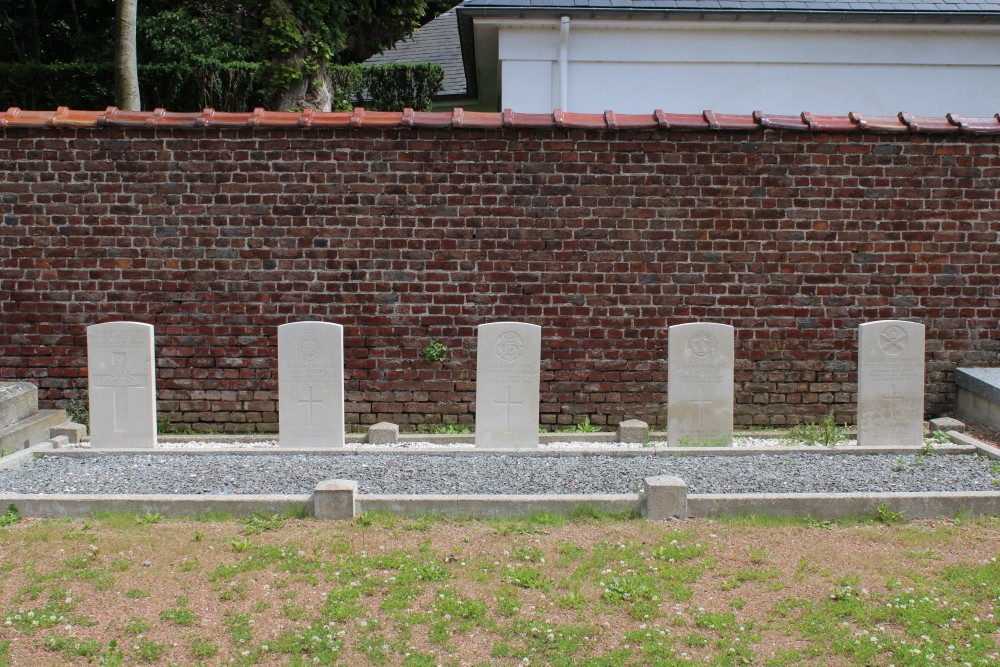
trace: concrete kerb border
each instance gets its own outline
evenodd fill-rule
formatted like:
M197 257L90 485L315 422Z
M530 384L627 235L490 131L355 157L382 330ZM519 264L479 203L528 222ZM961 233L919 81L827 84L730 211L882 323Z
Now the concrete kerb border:
M34 459L36 455L42 455L49 452L54 451L58 443L50 440L46 440L24 449L12 453L0 458L0 470L9 470L20 466L25 465ZM61 436L62 440L68 440L65 436Z
M801 453L823 455L913 455L925 450L921 447L778 447L756 448L674 447L600 450L596 449L508 449L504 448L482 449L411 448L401 449L358 448L348 447L332 449L300 448L279 448L253 449L221 447L212 449L192 448L151 449L145 448L95 449L74 449L52 448L40 451L38 455L83 458L117 455L140 455L163 456L183 455L204 456L232 454L251 456L297 454L307 454L319 456L341 456L359 454L390 454L394 456L420 455L425 456L479 456L506 455L524 457L591 457L598 456L617 457L726 456L731 457ZM960 444L940 445L931 450L936 454L952 455L981 453L984 448L1000 453L995 449L958 433L964 439Z
M850 516L874 515L880 505L909 518L931 518L965 513L1000 516L1000 492L878 493L839 494L687 494L686 484L677 477L646 478L643 493L511 496L483 495L445 496L359 495L354 480L328 480L319 484L312 495L178 495L14 494L0 495L0 508L13 503L24 517L84 517L100 511L151 512L173 517L221 511L240 516L257 512L308 515L326 519L351 519L365 511L379 510L408 515L432 514L487 517L514 516L543 511L569 514L583 504L605 512L636 512L653 520L762 514L787 517L808 515L821 520ZM624 450L617 455L691 455L713 452L720 455L748 455L794 451L867 454L912 453L916 450L880 448L821 450L814 448L783 448L768 450L677 449L656 451ZM132 452L166 455L194 450L58 450L58 441L47 441L0 460L2 469L26 464L36 456L62 455L87 456ZM934 448L934 453L980 455L1000 461L1000 450L953 430L947 434L956 445ZM438 450L404 450L408 453L449 454L509 453L515 450L461 450L450 452ZM601 455L593 450L558 450L555 455ZM551 453L532 450L528 455L545 456ZM196 450L204 454L219 453L226 450ZM333 450L339 455L353 450Z

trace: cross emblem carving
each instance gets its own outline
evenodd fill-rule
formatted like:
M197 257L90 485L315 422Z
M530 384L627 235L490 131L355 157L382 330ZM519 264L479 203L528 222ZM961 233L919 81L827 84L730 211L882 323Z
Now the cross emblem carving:
M699 386L699 400L689 400L688 404L694 404L698 406L698 427L700 430L704 428L703 414L705 405L711 405L713 401L704 399L703 394L704 388Z
M494 404L505 407L505 432L510 432L510 409L512 405L520 406L524 403L520 401L515 402L511 400L511 386L506 386L506 401L496 400Z
M112 400L113 432L118 433L127 432L127 426L120 417L127 412L127 391L131 388L145 388L145 375L129 373L128 367L127 352L112 352L112 365L110 374L96 375L95 380L103 381L102 385L95 382L94 388L105 389L113 389Z
M889 400L889 416L891 420L904 415L897 413L896 407L899 401L904 400L905 396L898 394L894 385L890 385ZM905 408L899 412L904 414Z
M306 387L307 393L306 397L298 400L298 405L306 405L308 408L308 424L309 428L313 428L313 405L323 405L323 398L313 398L313 386Z

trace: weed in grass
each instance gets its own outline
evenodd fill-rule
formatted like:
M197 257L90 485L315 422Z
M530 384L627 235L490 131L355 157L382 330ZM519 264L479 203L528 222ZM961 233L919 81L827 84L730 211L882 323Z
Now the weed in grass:
M133 651L137 661L146 664L150 664L159 662L165 652L167 647L163 644L154 641L147 638L139 637L133 646Z
M194 626L200 622L199 616L187 608L187 598L179 598L177 602L178 606L172 609L161 611L159 615L161 619L174 623L181 626Z
M197 636L192 636L190 642L190 652L192 656L199 659L215 657L219 651L219 645L208 638Z
M141 525L149 525L158 523L165 518L162 514L149 512L147 512L139 516L136 521Z
M10 526L21 521L21 517L15 505L13 504L9 504L6 512L0 516L0 527Z
M133 588L127 590L124 594L126 598L131 599L140 599L145 598L150 596L150 592L142 589Z
M494 601L496 604L496 613L502 617L511 617L517 615L521 608L521 604L518 598L518 592L516 588L509 585L504 585L494 595Z
M100 654L103 648L103 644L95 640L87 638L68 637L61 635L53 635L46 638L42 644L45 649L50 651L63 653L66 657L71 659L78 658L86 658L89 663Z
M286 604L281 607L282 615L292 621L300 621L306 618L307 614L306 608L300 605L292 604Z
M122 629L126 633L132 635L141 635L149 630L149 624L144 618L137 616L131 616Z
M875 517L878 522L888 525L896 524L902 521L904 517L904 511L891 511L885 503L881 503L877 506Z
M750 546L748 550L751 562L758 565L763 563L767 560L768 552L767 548L763 546L759 547L754 547Z
M249 614L231 613L227 613L223 619L223 624L229 632L232 640L235 644L249 644L253 639L252 621Z
M544 563L545 559L542 552L538 548L531 546L519 546L521 547L516 547L511 550L511 556L516 560Z
M104 667L122 667L124 660L124 656L121 650L117 648L117 640L113 639L109 643L107 649L98 656L98 664Z
M9 649L11 640L0 641L0 667L8 667L9 663Z
M250 540L248 536L244 536L242 539L234 538L230 540L230 545L233 551L237 553L244 553L250 548L251 544Z
M513 566L505 573L504 580L509 583L520 588L546 591L551 589L552 582L547 578L536 568L525 566Z
M203 541L205 535L204 531L196 530L193 534L192 541L197 542Z
M201 568L201 564L197 558L193 558L189 559L186 558L180 562L177 567L180 572L190 572L195 571Z
M283 526L288 518L277 514L266 515L253 512L250 516L241 518L240 523L243 527L243 532L245 536L249 536L261 533L266 531L275 530Z

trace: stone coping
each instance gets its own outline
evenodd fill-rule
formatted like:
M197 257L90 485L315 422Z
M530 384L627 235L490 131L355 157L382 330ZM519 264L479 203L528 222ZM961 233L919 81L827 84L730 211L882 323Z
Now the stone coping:
M862 447L852 446L830 447L817 446L744 448L718 447L649 447L626 449L537 449L403 448L366 446L329 449L305 448L273 448L261 449L231 448L182 448L160 449L137 448L95 449L47 449L38 451L38 455L83 458L119 455L138 455L161 456L186 455L202 456L235 454L250 456L302 454L321 456L341 456L359 454L390 454L394 456L483 456L498 455L532 457L584 457L607 456L613 457L726 456L730 457L800 453L827 455L851 454L860 455L914 454L924 451L924 447ZM932 451L936 454L975 454L978 446L967 442L962 444L936 445Z
M686 516L690 518L753 515L804 517L827 520L853 516L873 516L881 504L907 518L940 518L965 513L977 515L1000 515L1000 492L937 492L933 493L771 494L694 494L686 496ZM124 512L155 513L170 517L182 517L215 512L225 512L239 516L259 512L303 516L312 516L315 494L273 495L196 495L0 494L0 506L14 505L22 516L40 518L86 517L99 512ZM386 511L410 516L432 514L454 517L513 517L539 512L569 513L581 507L613 512L645 514L646 498L641 494L581 494L568 495L495 496L491 495L432 495L415 496L387 495L355 496L353 513L319 518L351 520L364 511Z
M451 496L357 495L355 482L346 479L321 482L312 495L174 495L168 494L126 495L96 494L0 494L0 508L13 503L24 517L83 517L101 511L155 512L167 516L183 516L218 511L241 515L259 512L311 515L329 519L352 519L363 511L381 510L413 515L432 513L453 516L517 516L539 511L570 512L582 505L605 511L646 513L655 505L656 515L649 518L738 516L752 514L780 516L810 516L821 520L852 516L873 515L880 505L909 518L933 518L963 513L1000 515L1000 492L753 494L686 494L686 487L668 489L659 478L647 478L643 494L527 495L523 496L469 495ZM1000 450L953 430L947 434L957 445L936 447L938 453L977 454L1000 460ZM0 460L2 466L24 465L37 455L100 455L107 452L56 451L51 440ZM778 452L798 451L834 453L858 453L862 448L780 448ZM916 449L866 448L866 453L912 452ZM762 450L729 450L735 455L759 454ZM682 453L720 453L720 449L686 450ZM619 452L625 455L657 455L661 452ZM547 455L533 450L530 455ZM582 454L595 455L593 449ZM446 453L433 449L435 455ZM568 455L564 449L557 455ZM465 451L461 454L483 453Z
M956 368L956 383L959 388L965 389L989 401L1000 404L1000 368L991 368L982 367L978 368Z

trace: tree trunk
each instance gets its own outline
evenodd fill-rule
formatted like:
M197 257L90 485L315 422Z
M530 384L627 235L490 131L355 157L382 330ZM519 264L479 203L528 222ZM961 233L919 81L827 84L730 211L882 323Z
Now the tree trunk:
M138 76L137 72L136 29L137 0L116 0L116 11L115 78L116 104L121 110L137 111L141 110Z
M316 111L327 112L332 110L333 98L333 89L331 77L326 70L326 66L322 64L316 74L308 77L304 77L287 88L279 92L273 105L276 109L285 111L292 110L302 110L308 108ZM276 61L281 65L290 65L296 68L301 68L302 52L296 52Z

